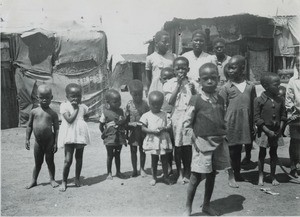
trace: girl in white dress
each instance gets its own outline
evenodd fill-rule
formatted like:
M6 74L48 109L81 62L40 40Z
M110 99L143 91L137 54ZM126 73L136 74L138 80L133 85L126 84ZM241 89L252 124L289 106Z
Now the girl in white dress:
M141 130L147 134L144 140L143 144L143 148L145 152L151 154L151 162L152 178L150 185L154 186L157 181L157 166L160 155L161 157L162 165L164 177L165 184L172 184L168 178L168 157L167 153L172 152L172 145L169 133L168 132L171 128L171 121L167 117L167 113L161 110L164 100L164 96L162 92L154 91L149 94L149 103L150 111L145 113L141 116L140 121L143 125Z
M85 146L90 144L90 137L87 124L84 119L85 119L88 112L88 107L82 103L81 105L82 91L81 87L78 84L72 83L67 85L65 90L68 101L61 103L60 108L60 112L62 117L62 121L58 137L58 147L65 148L65 158L63 172L63 176L62 185L59 191L65 191L67 187L67 181L69 173L70 168L72 163L74 151L75 151L76 166L75 173L75 186L80 187L81 185L80 181L80 177L82 166L82 160L84 148Z

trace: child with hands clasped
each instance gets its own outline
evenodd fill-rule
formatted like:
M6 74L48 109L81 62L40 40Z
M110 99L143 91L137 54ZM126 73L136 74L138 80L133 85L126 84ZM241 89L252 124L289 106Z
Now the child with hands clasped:
M213 191L215 182L216 170L223 170L230 167L228 143L225 143L226 129L224 118L225 114L224 101L222 97L216 91L219 79L218 67L212 63L206 63L200 67L199 72L201 88L200 93L192 97L187 108L183 124L184 130L184 137L183 141L191 144L190 140L192 137L192 161L190 181L188 185L187 194L186 209L183 215L191 215L193 202L196 190L201 181L206 177L204 199L202 210L205 213L209 215L220 215L217 211L211 208L210 201Z
M38 88L38 93L39 107L32 109L29 115L29 119L28 124L26 131L26 141L25 146L27 150L30 150L30 138L33 130L35 137L34 151L35 165L33 171L33 175L31 183L25 188L29 189L37 185L37 179L43 163L45 155L50 177L50 183L53 188L59 186L55 181L55 173L54 154L57 150L57 140L59 127L58 116L49 106L53 97L51 88L46 85L40 85Z
M84 148L86 145L90 145L90 137L88 127L85 121L87 117L88 113L88 107L84 104L81 103L82 95L82 89L79 85L74 83L70 83L65 87L66 95L68 101L61 103L60 108L60 112L62 116L62 121L60 131L58 137L58 147L64 148L65 152L65 157L63 171L63 176L62 185L60 189L62 192L66 191L67 185L67 181L69 173L70 168L72 164L74 151L75 153L76 164L75 171L75 186L79 187L82 186L80 180L80 176L82 168L83 156Z
M143 148L145 152L151 154L151 161L152 179L149 184L153 186L157 183L157 168L159 156L161 156L164 180L168 184L172 184L168 178L168 158L167 153L172 152L172 145L170 137L168 132L171 127L171 121L167 117L167 113L161 110L162 104L163 106L164 97L163 93L158 91L154 91L150 93L148 98L149 100L150 111L146 112L140 119L140 121L143 125L141 130L146 133L146 136L143 143Z
M140 157L140 173L142 177L146 177L145 166L146 156L142 148L143 142L145 136L145 132L144 134L141 127L143 123L139 122L141 116L145 113L149 111L149 107L147 103L143 98L143 83L139 80L132 80L129 85L129 89L132 99L127 104L125 110L125 115L128 122L128 143L130 146L131 155L131 159L133 170L132 177L136 177L138 175L137 166L137 149L139 149Z
M271 173L272 185L278 185L279 183L276 178L275 175L277 160L278 137L281 137L284 124L286 120L286 113L284 101L278 95L279 91L280 79L278 75L274 73L266 73L262 75L262 76L260 81L265 90L259 97L255 98L254 103L254 120L258 128L258 135L259 139L258 145L260 146L258 163L259 175L258 185L264 185L264 177L263 173L264 167L264 162L266 155L266 149L270 147L270 161Z
M121 104L121 98L120 94L117 90L111 89L106 92L105 97L107 103L107 107L103 109L102 116L101 114L99 128L102 133L101 137L104 141L104 145L106 146L107 154L107 180L113 180L112 173L112 164L113 158L115 158L116 172L116 176L120 178L124 178L123 174L121 173L120 168L121 163L120 156L123 145L127 146L125 131L126 125L126 119L123 110L120 108Z
M181 182L183 184L188 183L190 174L190 170L191 160L192 151L191 144L183 144L183 134L182 132L183 128L182 124L184 120L183 118L187 108L188 103L192 96L192 95L196 94L195 86L187 76L187 74L189 71L189 62L187 58L183 57L177 57L174 61L173 66L176 77L169 80L164 84L163 88L167 102L171 105L173 105L173 110L171 118L174 137L175 147L175 160L177 171L178 178L178 182ZM183 172L181 169L181 161L183 164Z
M226 112L225 119L227 126L227 137L229 148L232 169L228 169L229 179L229 186L235 188L239 187L236 181L244 181L244 178L240 175L241 165L241 153L243 144L245 144L246 156L244 161L249 162L255 131L253 120L253 104L256 94L255 85L246 80L245 79L244 73L246 61L244 57L237 55L231 58L228 63L228 72L227 72L229 81L221 87L219 94L223 97L226 107Z

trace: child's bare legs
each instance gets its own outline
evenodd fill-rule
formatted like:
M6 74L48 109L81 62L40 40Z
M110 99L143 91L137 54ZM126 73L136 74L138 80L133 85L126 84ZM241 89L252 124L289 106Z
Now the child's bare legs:
M46 161L48 168L50 180L50 183L53 188L58 187L59 185L55 180L55 169L54 158L53 147L54 146L50 145L45 155L46 157Z
M151 164L152 176L152 180L150 181L150 185L154 186L156 184L157 178L157 168L159 157L159 155L157 155L151 154Z
M202 205L202 210L203 212L213 216L217 216L221 214L215 210L211 208L210 203L210 202L214 187L216 174L216 171L214 171L206 175L205 190L203 206Z
M191 171L191 167L192 151L192 146L188 145L190 146L183 146L182 149L182 153L183 169L183 184L188 183L189 181Z
M147 175L145 171L145 169L146 155L142 147L142 145L139 146L140 158L140 173L142 177L146 177Z
M114 149L115 164L116 168L116 176L119 178L124 178L124 177L120 170L121 161L120 159L120 155L122 147L122 145L118 145L120 146L116 146Z
M231 164L234 174L235 181L244 181L244 179L241 175L240 173L241 167L241 157L242 145L240 144L235 145L229 146L229 150L230 156Z
M175 147L175 160L177 172L178 180L177 179L178 184L180 182L182 182L183 178L183 173L181 169L181 165L182 153L181 148L183 147Z
M30 184L27 187L26 185L26 189L29 189L37 185L37 179L43 163L44 158L44 154L43 150L42 150L37 142L35 142L34 147L34 154L35 164L33 170L32 180Z
M233 170L231 167L227 169L228 175L228 185L233 188L239 188L239 185L236 183Z
M290 173L293 177L297 178L299 177L297 173L296 164L297 164L297 160L299 157L297 153L299 149L297 146L299 146L300 142L300 139L292 138L290 140L289 152L290 160L290 166L291 170Z
M111 180L113 179L112 174L112 163L114 155L113 149L115 148L112 146L106 146L107 154L107 180Z
M200 182L204 179L205 175L200 173L191 172L190 181L188 185L187 191L187 195L186 208L183 215L186 216L190 216L192 211L192 206L196 190Z
M164 155L161 155L162 166L164 179L164 182L169 185L171 184L171 182L168 177L169 176L168 169L169 165L168 164L168 153Z
M270 152L269 150L270 157L270 161L271 173L272 185L275 186L279 185L279 183L276 178L276 173L277 157L278 159L277 153L277 149L278 147L277 142L276 140L276 144L271 144L270 147Z
M264 167L264 162L266 155L266 148L262 147L260 147L259 156L258 163L259 177L258 181L258 185L263 186L264 184L264 173L263 175Z
M134 177L136 177L138 175L137 168L137 146L135 146L131 145L130 147L131 155L131 159L133 170L133 172L131 176Z
M242 165L246 165L250 163L251 159L251 151L253 147L253 144L251 143L249 144L245 144L245 156L242 161L241 163Z
M75 186L79 187L83 186L82 185L80 181L80 176L82 168L83 156L83 154L84 148L79 148L81 149L76 149L75 156L76 161L75 176Z
M63 192L66 191L67 185L67 181L69 173L69 172L73 159L74 148L72 144L65 144L65 156L63 172L63 177L62 184L59 190Z

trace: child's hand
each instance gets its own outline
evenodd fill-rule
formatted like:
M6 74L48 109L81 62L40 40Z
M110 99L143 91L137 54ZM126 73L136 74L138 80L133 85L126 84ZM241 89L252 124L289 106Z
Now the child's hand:
M54 144L53 151L53 153L56 153L58 148L57 149L57 144Z
M137 127L138 126L138 122L131 122L127 124L132 127Z
M188 85L190 90L193 96L196 92L195 87L195 85L193 83L189 82Z
M277 136L275 132L270 130L269 129L266 133L268 137L273 138Z
M155 135L159 136L161 133L161 129L159 128L155 130L154 129L152 133Z
M292 121L296 120L296 119L300 117L297 115L292 115L289 119Z
M25 148L28 150L30 150L30 140L27 140L25 143Z

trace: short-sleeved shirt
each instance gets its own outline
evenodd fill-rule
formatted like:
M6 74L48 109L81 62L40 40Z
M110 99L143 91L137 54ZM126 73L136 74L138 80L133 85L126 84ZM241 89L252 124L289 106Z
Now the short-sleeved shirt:
M175 54L174 54L169 51L164 55L162 55L158 54L156 51L150 55L146 57L146 62L145 69L151 71L152 71L152 79L151 84L149 89L149 93L156 90L158 91L162 91L162 87L163 85L160 80L160 74L162 69L166 67L171 67L173 66L173 62L176 57Z
M202 51L199 57L196 57L193 50L183 54L182 56L187 58L189 61L189 66L190 70L187 75L189 78L195 81L197 81L199 77L199 70L202 65L206 63L212 62L212 55Z

